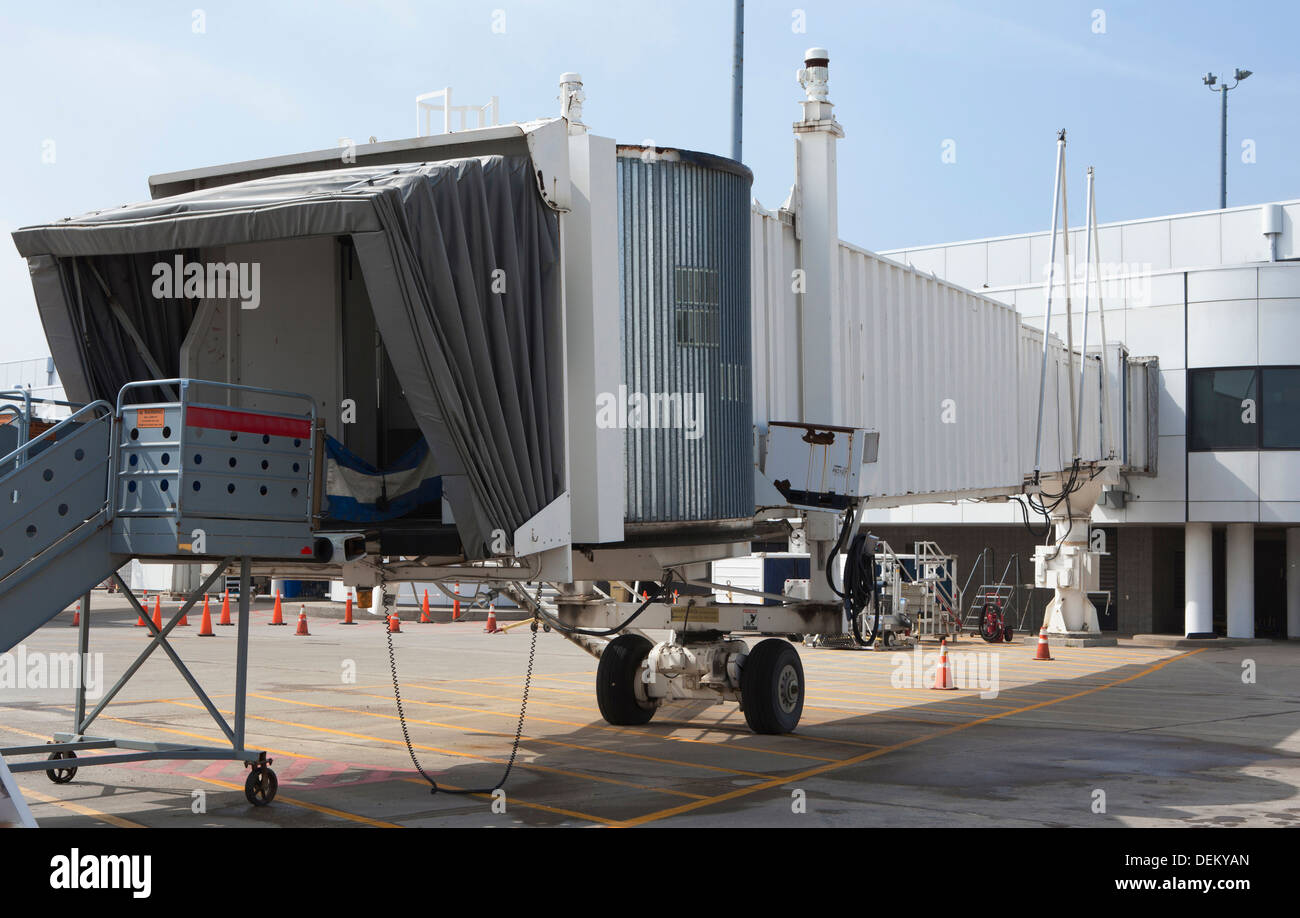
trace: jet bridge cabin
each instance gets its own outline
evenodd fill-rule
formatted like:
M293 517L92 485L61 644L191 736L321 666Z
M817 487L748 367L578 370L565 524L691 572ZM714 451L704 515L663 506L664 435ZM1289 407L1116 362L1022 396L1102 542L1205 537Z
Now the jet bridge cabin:
M566 157L549 156L550 180L529 152L540 140L517 128L494 130L473 145L404 142L351 164L332 158L290 157L154 181L155 200L23 230L14 237L31 268L40 313L70 399L85 402L168 403L177 398L176 385L123 387L143 380L185 380L185 401L238 412L284 412L284 400L257 389L307 393L320 428L316 435L321 478L314 525L321 531L361 531L383 553L479 558L489 554L494 531L513 532L566 491L563 338L559 216L566 202L556 194ZM536 130L562 144L563 126L548 122ZM183 449L173 451L172 466L196 461Z

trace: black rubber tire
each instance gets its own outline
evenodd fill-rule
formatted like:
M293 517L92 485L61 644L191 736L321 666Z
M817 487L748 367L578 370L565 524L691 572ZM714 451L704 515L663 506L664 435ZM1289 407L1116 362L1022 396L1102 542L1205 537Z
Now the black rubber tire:
M46 775L54 784L69 784L74 778L78 770L75 766L47 770ZM49 753L48 760L77 759L75 751L68 750L59 752Z
M804 697L804 675L799 654L792 644L778 639L768 639L756 644L746 657L741 670L741 694L745 717L750 729L759 734L785 734L795 730L801 716Z
M1014 635L1014 629L1009 624L1005 624L1002 636L1004 642L1009 644L1012 643Z
M257 807L265 806L272 802L278 789L278 780L273 770L265 766L258 766L251 769L245 784L245 795L249 803Z
M637 634L624 634L607 643L599 659L596 680L596 698L601 715L611 725L628 726L641 725L650 721L655 711L655 706L645 706L637 699L635 691L641 665L654 645L649 640Z

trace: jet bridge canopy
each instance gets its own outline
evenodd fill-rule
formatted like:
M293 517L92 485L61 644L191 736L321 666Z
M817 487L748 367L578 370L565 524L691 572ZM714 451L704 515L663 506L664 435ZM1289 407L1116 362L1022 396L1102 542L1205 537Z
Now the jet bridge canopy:
M539 175L527 155L497 154L422 163L368 166L272 176L207 188L17 231L13 239L29 262L37 303L60 375L73 399L109 398L131 380L178 376L179 350L206 289L177 286L158 297L160 265L184 267L215 247L237 245L256 262L260 244L315 237L349 237L361 265L374 322L398 383L429 446L468 557L482 557L495 529L512 533L564 491L563 327L558 216L538 190ZM293 309L295 323L319 323L327 304L300 297L290 302L260 301L258 310Z

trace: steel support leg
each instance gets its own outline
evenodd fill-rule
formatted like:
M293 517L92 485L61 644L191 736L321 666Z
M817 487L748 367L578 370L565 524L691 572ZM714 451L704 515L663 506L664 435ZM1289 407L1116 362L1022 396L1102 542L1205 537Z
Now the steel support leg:
M251 614L250 591L251 587L250 566L249 557L240 558L240 576L238 612L236 678L234 732L233 741L234 749L238 752L243 752L245 745L245 726L248 658L249 630Z
M79 677L76 692L74 719L74 731L78 732L85 715L86 689L86 680L88 668L90 613L90 604L91 594L88 590L82 599L78 638L78 667Z

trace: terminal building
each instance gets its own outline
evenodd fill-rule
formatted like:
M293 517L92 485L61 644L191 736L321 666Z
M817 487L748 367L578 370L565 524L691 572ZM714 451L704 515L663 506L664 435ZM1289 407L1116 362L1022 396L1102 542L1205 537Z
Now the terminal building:
M1212 633L1235 638L1300 638L1300 244L1295 231L1300 201L1288 201L1100 225L1097 252L1108 341L1123 341L1130 355L1158 357L1159 394L1153 436L1159 438L1154 474L1130 475L1093 510L1093 532L1105 533L1101 588L1110 594L1101 627L1121 633ZM1051 234L1044 232L888 250L884 256L1014 306L1026 323L1043 327ZM929 538L963 559L962 578L986 546L998 571L1018 552L1022 571L1032 572L1033 544L1014 504L961 501L875 510L869 518L873 531L898 546ZM1069 233L1075 342L1082 339L1084 232L1081 227ZM1054 290L1051 331L1065 337L1064 286ZM1100 341L1094 279L1090 342Z

